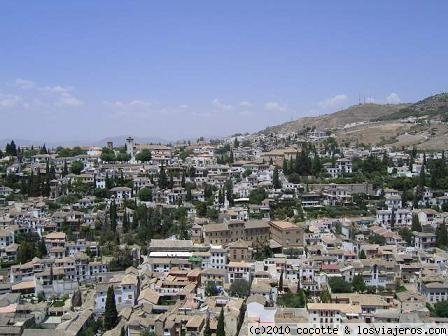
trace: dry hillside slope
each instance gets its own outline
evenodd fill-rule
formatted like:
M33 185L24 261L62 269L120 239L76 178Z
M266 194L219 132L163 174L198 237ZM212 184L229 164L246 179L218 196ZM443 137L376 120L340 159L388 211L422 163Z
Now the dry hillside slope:
M325 115L313 117L306 117L276 126L267 128L261 133L280 133L295 132L314 127L318 129L333 129L336 140L346 145L355 144L390 145L398 148L415 146L419 148L431 150L444 149L448 146L448 93L441 93L426 98L412 104L383 105L377 104L365 104L355 105L337 112ZM409 117L418 117L418 119L409 119Z
M359 105L355 105L343 110L334 113L313 117L305 117L276 126L270 127L261 132L266 133L271 133L269 132L279 133L297 131L304 128L311 127L315 127L319 129L341 127L347 124L368 121L381 118L397 112L404 107L409 106L406 104L399 104L395 105L389 104L385 105L375 104L361 104Z

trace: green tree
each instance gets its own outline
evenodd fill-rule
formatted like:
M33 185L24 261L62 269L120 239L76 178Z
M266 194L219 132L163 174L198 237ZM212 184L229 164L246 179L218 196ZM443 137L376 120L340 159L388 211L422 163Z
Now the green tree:
M322 292L321 290L320 297L320 301L323 303L330 303L331 301L331 295L328 290L323 290Z
M115 151L109 148L105 147L103 149L102 147L102 152L100 157L102 161L109 162L114 161L116 160Z
M177 226L177 235L176 233L177 238L182 240L189 239L190 239L190 226L188 225L186 217L183 217L179 219Z
M5 152L6 156L17 156L17 148L15 143L13 139L9 144L7 144L5 148Z
M272 183L275 190L276 189L281 189L282 186L279 177L279 171L277 167L275 167L273 173Z
M196 215L199 217L206 217L207 213L207 203L203 202L197 202L195 205L196 211Z
M250 285L248 281L244 279L237 279L235 280L234 280L230 287L229 292L231 296L243 298L249 296L250 292Z
M84 150L78 146L72 148L62 147L60 146L56 148L56 153L57 153L59 157L72 157L74 156L86 154L86 150Z
M149 149L142 149L135 157L137 161L146 162L150 161L152 158L152 157L151 153Z
M221 311L218 319L217 328L216 336L225 336L225 330L224 313L223 308L221 308Z
M71 303L73 307L80 307L82 304L82 295L80 290L79 288L75 290L72 296Z
M267 198L267 194L264 188L256 188L252 190L251 189L249 196L249 203L254 204L261 204L263 200Z
M400 228L398 232L401 237L407 244L408 245L410 245L412 241L412 232L406 227Z
M358 274L353 277L352 286L355 291L361 293L365 291L366 289L366 285L363 278L362 274Z
M434 304L434 308L433 311L436 316L436 317L440 317L447 318L448 316L448 301L441 301Z
M365 259L367 258L364 250L360 250L359 255L358 253L359 259Z
M148 187L142 187L138 192L138 197L141 201L145 202L150 201L152 201L152 190Z
M25 263L33 259L35 255L35 250L33 242L28 241L24 240L26 241L21 242L18 248L17 255L17 261L20 263Z
M116 155L116 161L120 161L122 162L130 160L131 157L129 153L128 155L125 148L122 148Z
M110 330L114 328L118 323L118 313L116 307L114 290L112 286L110 286L107 291L106 301L105 305L104 322L104 326L105 330Z
M331 277L329 278L328 279L328 283L333 293L351 293L352 291L352 285L344 280L342 277Z
M206 217L212 220L217 221L219 218L219 213L218 209L211 207L207 207L206 213Z
M300 301L303 305L303 307L306 307L307 301L307 297L305 291L302 289L300 289L298 294L299 298L299 303Z
M385 245L386 243L386 238L382 236L377 234L374 234L369 236L369 243L374 244Z
M74 174L79 175L84 168L84 164L80 161L75 161L71 164L70 168L70 172Z
M280 306L292 308L301 308L305 307L307 302L307 298L304 290L303 289L299 289L297 293L286 293L278 296L277 303Z
M46 148L46 147L45 143L41 148L39 152L41 154L48 154L48 152Z
M208 296L215 296L219 294L219 290L216 285L215 282L211 281L208 281L206 286L205 289L205 295Z

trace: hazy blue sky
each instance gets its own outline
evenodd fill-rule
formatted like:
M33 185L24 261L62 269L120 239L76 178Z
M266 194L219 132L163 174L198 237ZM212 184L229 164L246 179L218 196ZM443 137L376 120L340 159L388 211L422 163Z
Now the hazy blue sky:
M357 102L359 95L369 101L384 102L415 101L433 93L446 90L448 81L448 1L285 1L193 1L96 1L92 0L62 1L11 1L0 1L0 138L11 137L53 141L79 139L93 140L108 136L127 134L168 138L225 135L240 131L252 131L305 115L327 113Z

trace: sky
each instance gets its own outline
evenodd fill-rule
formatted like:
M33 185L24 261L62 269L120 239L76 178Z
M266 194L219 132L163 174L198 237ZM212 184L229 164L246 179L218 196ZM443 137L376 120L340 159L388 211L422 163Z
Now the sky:
M18 138L44 142L95 141L109 136L128 135L176 140L185 138L226 136L238 132L251 132L304 116L329 113L362 101L381 103L413 102L435 93L447 91L448 57L448 42L447 1L378 0L372 1L302 1L276 0L176 1L54 0L26 1L0 1L0 138Z

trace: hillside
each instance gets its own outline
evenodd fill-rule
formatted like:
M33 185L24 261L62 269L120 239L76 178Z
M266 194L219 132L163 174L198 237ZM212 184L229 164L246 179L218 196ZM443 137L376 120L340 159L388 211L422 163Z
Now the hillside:
M315 127L319 129L333 129L336 140L347 145L356 144L389 145L399 147L410 147L415 146L421 149L430 150L445 149L448 143L448 126L446 122L448 118L448 93L441 93L429 97L412 104L383 105L377 104L368 104L356 105L334 113L315 117L306 117L276 126L267 128L261 133L277 133L296 132L309 127ZM405 121L408 117L423 117L423 120Z
M378 118L378 120L391 120L404 118L411 117L417 117L428 116L432 118L436 118L446 120L448 116L448 93L441 93L426 98L416 103L402 108L398 111L388 115L383 116Z
M369 121L385 117L398 112L403 108L407 107L409 104L399 104L395 105L389 104L384 105L376 104L358 104L337 112L320 116L312 117L305 117L279 125L267 128L262 133L279 132L286 132L297 131L304 128L311 127L315 127L319 129L341 127L347 124Z

